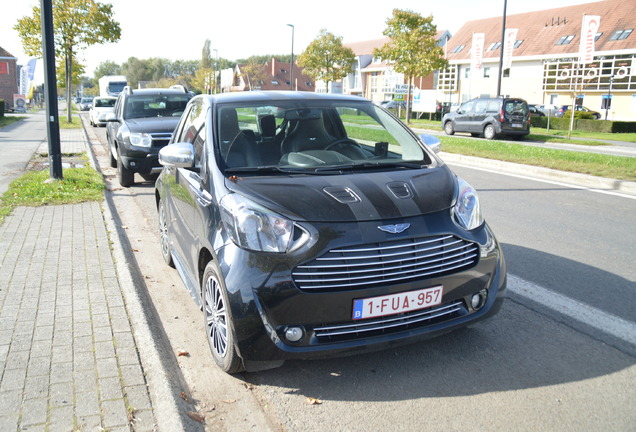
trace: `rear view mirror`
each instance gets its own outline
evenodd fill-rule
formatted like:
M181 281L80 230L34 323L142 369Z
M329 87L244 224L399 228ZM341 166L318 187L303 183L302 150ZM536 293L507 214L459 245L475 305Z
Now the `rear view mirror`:
M163 147L159 152L159 164L166 166L172 166L178 168L192 168L194 165L194 149L191 143L175 143Z

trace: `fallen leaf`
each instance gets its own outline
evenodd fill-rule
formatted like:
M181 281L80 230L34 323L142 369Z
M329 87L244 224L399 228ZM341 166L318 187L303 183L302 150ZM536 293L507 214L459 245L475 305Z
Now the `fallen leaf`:
M178 350L177 356L180 357L180 356L184 356L188 357L190 356L189 352L188 352L184 350Z
M254 388L254 386L252 384L248 383L243 383L244 387L249 390L253 390Z
M189 402L189 399L186 393L187 392L181 392L180 397L184 400L188 402Z
M205 416L195 412L189 411L188 410L187 414L191 419L200 423L203 423L205 420Z
M128 227L124 225L120 226L124 229L128 229Z
M311 397L307 397L306 402L307 404L312 405L318 405L322 404L322 401L318 399Z
M135 248L132 248L132 251L135 252L139 252L139 250Z

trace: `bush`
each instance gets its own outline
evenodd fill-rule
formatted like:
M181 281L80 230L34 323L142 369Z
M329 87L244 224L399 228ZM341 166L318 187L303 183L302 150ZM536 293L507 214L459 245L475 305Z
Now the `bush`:
M636 132L636 122L594 120L578 118L578 111L575 115L574 128L576 130L592 132L615 133L625 133ZM565 131L569 130L570 122L570 116L562 118L550 117L550 129L561 130ZM531 126L539 128L547 128L548 120L548 117L531 117Z
M0 99L0 117L3 117L4 115L5 105L5 101L2 99Z

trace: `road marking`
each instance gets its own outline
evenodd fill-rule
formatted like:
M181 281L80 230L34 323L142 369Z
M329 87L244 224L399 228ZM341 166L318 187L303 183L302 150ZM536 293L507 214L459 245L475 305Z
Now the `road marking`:
M598 188L570 183L533 176L509 172L503 169L494 169L467 164L460 162L456 162L451 160L445 161L447 164L464 168L472 169L490 173L510 176L526 180L541 182L569 188L582 190L625 198L636 200L636 196L619 191L606 190Z
M544 288L514 275L508 274L508 283L507 287L511 292L550 308L575 320L636 346L636 324L573 299Z

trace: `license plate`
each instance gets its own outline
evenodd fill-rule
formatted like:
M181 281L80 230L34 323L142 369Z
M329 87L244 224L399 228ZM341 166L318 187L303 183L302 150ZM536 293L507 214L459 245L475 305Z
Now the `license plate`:
M441 286L394 294L363 299L356 299L353 303L353 319L355 320L371 318L402 313L422 309L441 304L443 289L442 285Z
M514 128L520 128L524 127L520 124L514 124L514 123L510 125Z

